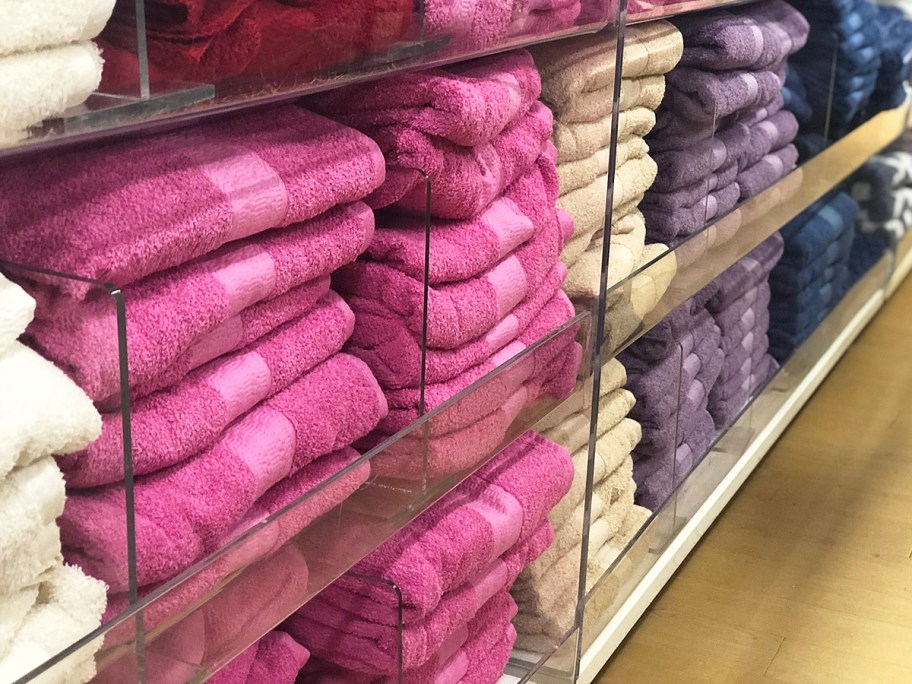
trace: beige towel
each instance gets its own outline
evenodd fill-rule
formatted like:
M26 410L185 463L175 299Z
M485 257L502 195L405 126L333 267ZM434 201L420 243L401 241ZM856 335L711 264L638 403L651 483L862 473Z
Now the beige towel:
M571 39L534 46L529 49L541 74L542 86L542 99L555 111L556 119L561 119L563 113L571 108L574 101L585 93L613 88L616 71L615 66L616 40L608 31L596 34L576 37Z
M599 295L602 260L603 238L595 237L587 248L572 264L568 265L568 274L564 283L564 291L571 297L595 298ZM642 260L644 251L645 235L645 223L630 232L611 236L611 244L608 259L608 286L612 287L629 276Z
M564 123L592 122L610 117L613 110L614 84L612 83L608 88L581 93L567 104L560 112L555 112L555 119ZM654 111L660 106L665 94L665 75L650 75L637 78L622 78L618 106L619 111L624 112L636 107L643 107Z
M584 159L609 146L611 142L611 115L595 121L572 123L555 122L554 127L553 141L558 151L557 164ZM643 107L635 107L629 110L620 112L618 116L618 140L624 140L635 136L643 138L655 127L655 113L650 109Z
M583 159L562 163L557 166L559 180L560 194L563 195L590 184L599 176L607 174L609 165L609 148L604 148ZM629 136L618 142L615 163L618 168L631 159L645 157L649 151L647 143L640 136Z
M619 111L623 112L636 107L643 107L655 111L662 102L665 92L665 75L649 75L636 78L622 78L619 104Z
M591 400L591 379L586 384L589 390L583 389L576 392L569 398L560 404L539 422L534 428L553 441L559 441L558 437L552 437L550 431L561 426L566 420L575 414L582 413L588 416L590 412ZM600 399L624 387L627 380L625 367L616 359L612 359L602 366L600 381Z
M659 20L626 27L622 72L622 78L630 78L656 74L665 74L672 70L680 61L684 47L681 33L670 22Z
M613 211L611 235L620 235L630 233L641 229L645 232L645 218L642 213L637 207L639 199L627 204Z

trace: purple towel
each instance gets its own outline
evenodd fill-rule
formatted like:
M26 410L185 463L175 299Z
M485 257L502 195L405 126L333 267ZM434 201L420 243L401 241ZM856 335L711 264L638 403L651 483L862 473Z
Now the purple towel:
M748 145L738 159L740 169L745 169L755 164L773 151L781 149L793 141L798 133L798 122L792 113L786 110L781 110L768 118L749 126L750 136Z
M689 331L692 318L692 312L693 300L689 300L668 314L655 326L647 332L627 349L627 353L645 362L657 362L666 358L677 349L678 341Z
M742 124L732 124L719 131L713 136L702 140L694 141L684 149L652 153L651 155L657 165L659 172L649 192L656 191L667 192L693 184L737 160L744 154L750 141L750 129Z
M737 205L741 190L736 182L726 186L712 192L692 205L669 210L642 203L640 208L646 220L647 238L656 242L668 242L692 234L714 219L725 215Z
M765 106L773 101L779 93L783 82L777 73L770 71L737 71L713 73L680 66L666 75L666 94L662 106L688 119L707 123L720 122L728 116L748 109Z
M724 310L747 291L764 280L781 257L784 249L784 241L779 233L775 233L718 277L716 291L706 304L708 310L714 314Z
M738 176L738 164L733 161L702 178L690 184L667 192L649 191L640 204L646 205L658 210L673 211L679 208L691 207L701 202L706 204L705 200L709 194L726 187L735 181Z
M747 110L739 113L733 118L738 122L747 126L752 126L755 124L768 119L784 109L784 98L780 92L771 102L763 106Z
M777 181L786 175L797 166L798 156L797 148L793 144L789 144L765 156L758 162L740 172L737 178L737 182L740 189L740 199L745 200L757 195L773 185Z
M713 317L722 331L723 337L728 337L739 323L743 315L751 309L768 308L770 300L770 285L765 279L756 286L751 287L728 305L725 309L713 313ZM723 342L723 347L728 351Z

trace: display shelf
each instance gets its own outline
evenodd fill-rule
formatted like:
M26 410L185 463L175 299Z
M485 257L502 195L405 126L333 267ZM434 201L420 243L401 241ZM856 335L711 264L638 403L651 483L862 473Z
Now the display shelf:
M24 139L0 145L0 159L15 159L64 146L91 143L186 125L208 117L294 99L309 94L412 70L440 66L544 42L594 32L617 24L618 4L615 0L584 0L568 7L527 9L518 14L496 7L489 8L491 17L473 18L474 6L463 8L466 16L446 10L445 3L416 3L411 0L395 0L371 10L368 2L352 6L346 14L336 10L333 0L320 0L305 8L268 3L279 16L260 17L253 7L215 36L205 36L197 50L203 55L185 55L195 42L170 29L159 31L153 21L137 18L143 2L122 2L98 41L106 61L101 84L87 102L29 128ZM246 65L237 64L238 53L255 49ZM303 17L315 25L294 26ZM210 60L226 60L220 67L206 62ZM241 39L244 49L230 51ZM142 40L136 37L146 27Z
M749 4L758 0L659 0L655 2L648 0L632 0L628 3L626 24L632 24L672 17L693 12L717 9L730 6Z
M906 233L906 235L897 243L895 251L895 265L887 287L887 297L892 296L912 271L912 229Z
M583 312L399 433L392 436L214 553L130 606L125 604L112 620L20 681L28 681L59 661L87 649L97 639L105 640L97 659L98 682L187 681L213 674L485 463L503 447L578 392L589 398L592 384L586 379L591 351L588 341L591 313ZM482 429L453 430L453 423L495 401L494 419L475 422ZM566 372L539 386L536 374L547 355Z
M909 110L905 106L882 112L863 124L760 194L743 203L731 213L704 227L609 289L607 293L608 303L604 324L605 332L602 359L610 359L652 328L669 313L712 281L724 271L849 176L869 158L883 149L901 135L905 129ZM644 306L639 301L670 281L664 294L654 307Z
M885 298L885 286L890 270L890 258L884 257L858 282L743 412L739 418L717 441L709 453L682 483L663 509L657 512L644 532L625 552L625 556L639 549L647 559L627 580L610 610L602 614L586 613L579 681L587 684L593 681L623 640L718 516L851 345L883 305ZM653 545L653 540L670 530L668 544Z

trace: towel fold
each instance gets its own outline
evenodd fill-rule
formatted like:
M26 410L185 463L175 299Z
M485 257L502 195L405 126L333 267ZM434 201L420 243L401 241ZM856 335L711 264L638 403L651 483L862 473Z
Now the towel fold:
M215 330L257 302L272 299L308 281L315 297L302 298L303 311L326 291L325 276L342 265L353 261L366 247L373 233L373 213L362 202L336 208L313 220L228 246L195 262L150 277L125 290L128 359L130 364L130 384L138 394L162 387L158 375L175 373L171 366L204 335ZM120 391L120 379L116 312L110 296L100 293L81 303L66 297L57 297L46 287L37 290L40 316L27 333L38 349L56 362L82 386L93 399L104 402ZM241 336L236 328L230 332L222 330L220 343ZM188 363L185 372L194 367L193 359L182 359Z
M757 195L769 187L796 167L798 159L798 151L794 145L789 144L765 156L759 161L751 166L746 168L738 174L737 184L740 189L740 199L745 200Z
M622 76L626 78L655 74L667 74L680 62L684 47L683 40L680 31L668 21L658 20L631 26L625 35L624 54Z
M554 143L558 151L557 158L558 165L588 158L611 145L611 115L603 119L574 123L554 122ZM652 110L645 107L636 107L618 113L617 141L625 141L635 137L644 137L651 131L656 122L656 115Z
M731 165L743 156L751 141L751 129L738 122L726 126L710 137L696 141L682 150L669 150L652 154L660 172L652 186L653 192L668 192L695 184L703 180L720 169Z
M26 466L46 456L71 453L80 450L98 437L101 427L100 416L84 392L52 364L30 349L17 342L12 342L0 355L0 417L0 478L4 478L13 468Z
M773 101L780 92L782 81L774 71L734 71L714 73L686 67L678 67L666 76L666 96L663 106L693 121L701 121L705 125L721 121L733 114L752 108L761 107Z
M385 413L386 402L369 369L359 360L341 353L324 362L234 423L211 447L184 462L138 479L134 486L138 581L140 585L168 579L206 554L216 550L216 544L271 486L303 469L317 457L345 447L371 430ZM123 485L118 484L71 494L60 522L65 555L105 581L114 592L127 590L127 548ZM313 487L334 472L313 468Z
M717 279L715 291L707 300L706 307L713 314L723 311L748 290L760 283L770 272L783 254L784 246L784 241L780 234L775 233L725 271Z
M146 474L177 463L210 446L234 420L289 385L302 375L340 350L354 327L354 315L339 296L330 291L309 311L239 352L224 356L191 373L179 383L153 394L138 399L131 405L132 467L134 475ZM103 415L101 436L83 452L59 458L69 486L79 488L115 482L123 479L124 457L122 439L122 419L118 412Z
M37 3L20 0L14 0L4 5L4 21L0 31L0 56L31 51L91 40L99 34L110 17L115 0L47 0Z
M215 684L255 684L259 682L269 682L273 684L294 684L298 675L309 659L309 651L285 632L274 630L266 635L236 658L209 680Z
M4 103L0 111L0 145L11 144L28 137L27 129L45 119L63 114L67 109L82 104L100 84L102 70L102 59L98 49L92 42L78 42L64 45L0 56L0 102ZM34 207L43 193L28 192L34 187L34 174L13 192L19 195L17 205L24 200L23 195L36 195L22 207ZM21 228L27 220L17 209L13 209L17 218L16 227ZM27 249L28 259L15 259L22 262L34 263L36 253ZM13 201L4 188L4 205ZM14 260L4 245L1 254ZM33 5L28 3L26 12L33 11ZM8 26L4 11L4 29ZM3 233L9 234L12 228L8 227ZM20 163L17 168L29 166ZM71 230L72 225L63 223Z
M724 216L737 205L740 194L738 182L733 182L708 194L691 205L680 206L670 210L650 204L645 200L641 205L641 210L645 218L647 227L647 235L650 240L669 242L680 236L687 236L697 231L715 218Z
M510 124L527 113L541 92L541 81L531 55L525 50L516 50L502 54L439 68L398 75L374 82L331 91L308 98L308 104L317 111L355 128L402 126L464 146L471 147L482 145L501 133Z
M793 142L798 133L799 127L798 121L792 113L786 110L782 110L769 117L750 126L750 142L738 161L741 169L747 169L758 162L772 152L780 149Z
M0 356L19 338L33 318L35 307L35 301L17 284L9 280L0 271Z
M206 254L226 243L274 228L312 219L337 205L360 199L380 184L384 173L383 159L376 145L360 133L293 105L271 110L268 116L246 114L177 132L38 159L5 169L0 175L4 214L18 216L14 226L0 234L0 255L8 259L124 286L146 276ZM81 297L90 291L84 283L68 281L54 284ZM30 191L38 177L45 191L36 196ZM60 249L60 235L67 235L67 249ZM136 235L144 236L137 246Z
M692 183L667 192L650 191L643 201L647 205L657 209L672 212L679 208L690 207L702 203L707 204L707 196L711 193L722 189L736 181L738 174L738 164L733 162L724 166Z

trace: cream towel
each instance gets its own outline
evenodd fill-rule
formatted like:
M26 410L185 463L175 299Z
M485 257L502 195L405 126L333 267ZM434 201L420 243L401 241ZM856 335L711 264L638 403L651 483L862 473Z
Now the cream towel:
M0 661L7 656L13 639L20 628L28 613L36 602L38 594L38 588L37 583L19 590L4 594L0 599Z
M636 78L622 78L619 105L619 111L623 112L636 107L643 107L655 111L661 104L664 98L665 90L665 75L649 75Z
M17 466L23 467L46 456L70 453L84 448L100 434L102 420L89 398L60 370L35 352L15 341L5 352L0 353L0 436L0 479Z
M608 173L609 165L609 148L604 148L583 159L557 165L560 192L562 196L590 184L599 177ZM630 136L618 142L615 163L619 169L629 160L646 156L649 150L647 143L640 136ZM604 191L601 198L604 207Z
M0 272L0 355L24 332L33 317L35 306L35 300L19 286L6 278Z
M596 237L572 265L568 265L568 273L564 283L564 291L571 297L593 298L599 296L603 243L603 238ZM645 237L645 224L628 233L612 235L608 261L608 286L612 287L626 279L643 260Z
M623 389L618 389L601 396L596 413L597 423L596 436L598 440L606 437L606 433L619 425L636 403L631 393ZM566 417L560 424L542 432L545 437L562 445L572 453L587 446L589 439L589 429L591 418L589 410L582 410ZM634 444L639 441L639 436L628 435L634 439ZM614 447L614 442L608 441L604 445Z
M63 512L65 500L65 490L63 477L52 457L48 456L21 468L14 469L0 484L0 590L0 594L12 592L33 584L39 576L60 559L60 538L56 520Z
M99 626L106 603L106 587L102 582L85 576L78 568L58 564L44 575L39 583L36 602L24 618L10 643L7 655L0 660L0 681L13 681L23 676ZM41 684L56 682L80 684L92 678L95 673L94 652L101 644L100 638L93 646L80 649L73 657L66 659L32 681Z
M613 111L614 84L607 88L582 93L572 100L559 112L555 112L555 120L565 123L577 123L598 121L610 117ZM624 112L634 108L641 107L655 111L662 102L665 92L665 75L651 75L637 78L622 79L618 105L619 111Z
M115 2L111 0L3 0L0 27L0 57L19 52L28 52L44 48L91 40L101 32L111 15Z
M622 78L628 78L667 73L677 65L683 53L683 38L677 28L667 21L659 20L626 27L622 71Z
M608 116L596 121L572 123L555 122L554 127L553 141L558 151L557 164L584 159L609 146L611 142L611 118ZM645 137L655 125L655 112L644 107L635 107L626 111L619 112L617 140L624 140L633 137Z
M608 31L596 34L581 36L566 40L529 47L541 76L542 84L542 98L554 111L556 120L563 120L563 114L572 110L574 101L586 93L613 89L615 74L616 41Z
M637 206L641 198L638 198L633 201L624 205L613 212L611 234L614 235L619 235L633 232L642 228L645 232L645 218Z
M19 53L0 58L0 144L10 144L25 137L27 128L40 122L47 118L60 115L67 109L83 103L99 85L102 71L102 60L98 48L90 41L24 53Z
M569 418L575 414L584 413L587 417L590 413L591 399L591 384L587 383L588 391L584 389L576 392L569 398L556 407L536 425L536 429L551 440L563 444L558 437L551 437L551 431L559 427ZM626 370L623 365L616 359L612 359L602 366L600 381L600 399L615 391L623 388L627 381Z

